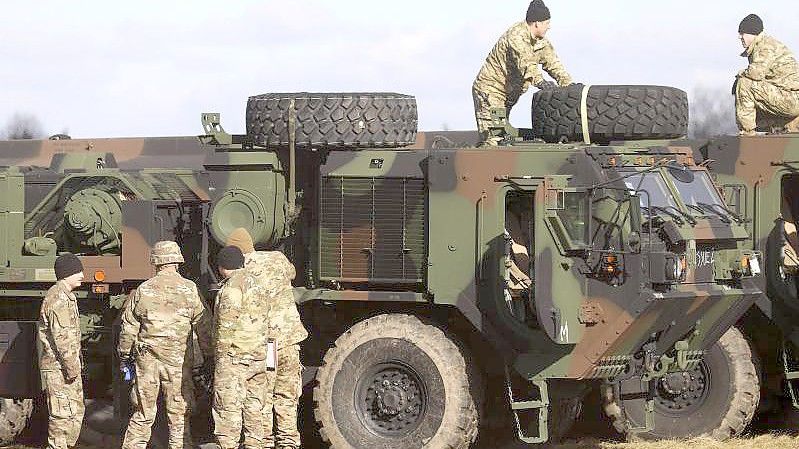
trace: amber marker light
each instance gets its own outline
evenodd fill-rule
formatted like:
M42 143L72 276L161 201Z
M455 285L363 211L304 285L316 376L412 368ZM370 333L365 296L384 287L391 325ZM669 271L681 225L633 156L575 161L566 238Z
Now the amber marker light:
M105 273L103 270L99 270L94 272L94 278L95 282L101 282L105 281L106 277Z

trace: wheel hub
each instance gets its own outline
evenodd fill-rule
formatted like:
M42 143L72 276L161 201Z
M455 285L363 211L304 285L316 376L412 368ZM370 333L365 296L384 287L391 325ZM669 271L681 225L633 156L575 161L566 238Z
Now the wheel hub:
M701 363L696 369L687 372L671 373L663 377L659 383L658 394L655 402L660 406L672 412L690 412L699 407L700 407L709 389L708 384L709 380L704 363Z
M665 376L661 379L661 383L664 390L671 395L680 395L686 391L691 383L692 379L690 374L685 372L679 373L671 373Z
M414 370L398 363L392 363L377 367L364 377L360 383L359 392L359 401L357 409L362 421L374 432L385 435L404 434L414 429L422 419L426 403L426 396L422 382Z

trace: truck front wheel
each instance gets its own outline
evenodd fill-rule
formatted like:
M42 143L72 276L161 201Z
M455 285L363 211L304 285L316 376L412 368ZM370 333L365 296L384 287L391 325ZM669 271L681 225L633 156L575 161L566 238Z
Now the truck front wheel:
M339 337L326 354L317 375L317 385L314 390L315 418L320 427L320 434L332 449L353 449L369 447L389 449L466 449L476 439L482 386L480 376L462 347L439 328L415 316L402 314L386 314L361 321Z
M0 398L0 445L4 446L14 443L15 440L26 427L33 411L33 401L30 399L20 399Z
M646 440L680 439L704 436L724 440L741 434L753 418L760 399L759 380L749 343L737 328L731 328L707 351L703 360L697 368L688 372L668 374L658 381L654 401L654 425L651 430L633 435ZM613 396L612 389L608 387L605 391L605 411L612 420L615 428L622 433L628 433L630 425L624 411L624 405ZM644 423L633 423L637 427Z

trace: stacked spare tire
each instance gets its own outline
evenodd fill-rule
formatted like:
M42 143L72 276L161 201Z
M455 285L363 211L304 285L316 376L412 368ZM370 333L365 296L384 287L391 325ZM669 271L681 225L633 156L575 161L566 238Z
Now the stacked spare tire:
M416 101L413 96L394 93L268 93L248 98L246 114L246 126L248 134L258 145L284 147L289 145L289 119L295 120L295 144L299 147L389 148L403 147L415 143L418 119Z
M532 117L533 135L549 143L579 141L603 144L621 140L675 139L687 135L689 115L687 93L674 87L639 85L601 85L585 86L577 84L567 87L539 91L534 94L532 105Z

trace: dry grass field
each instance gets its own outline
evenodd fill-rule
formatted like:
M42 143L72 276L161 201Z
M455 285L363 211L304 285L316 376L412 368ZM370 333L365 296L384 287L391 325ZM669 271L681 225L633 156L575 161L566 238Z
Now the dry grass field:
M753 438L733 440L726 442L720 442L713 440L702 439L687 442L683 441L676 441L629 443L614 443L590 441L561 445L556 449L799 449L799 438L785 435L762 435Z

